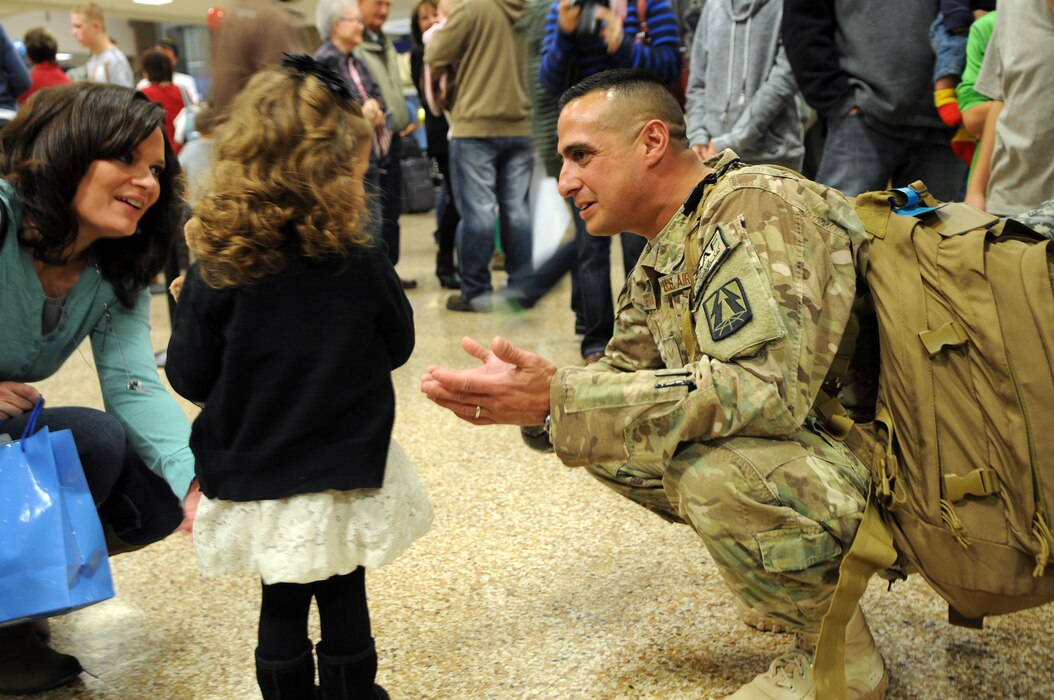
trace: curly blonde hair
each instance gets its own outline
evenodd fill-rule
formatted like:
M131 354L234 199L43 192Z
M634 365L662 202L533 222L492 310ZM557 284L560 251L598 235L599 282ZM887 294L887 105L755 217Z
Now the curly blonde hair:
M356 104L343 101L316 78L279 70L266 70L254 76L232 104L228 121L218 130L213 149L213 164L202 195L193 205L195 216L188 229L188 244L199 259L199 272L206 283L216 288L235 286L280 273L284 268L286 243L295 243L304 257L322 259L347 256L353 247L369 245L373 240L364 229L368 212L362 182L372 130Z

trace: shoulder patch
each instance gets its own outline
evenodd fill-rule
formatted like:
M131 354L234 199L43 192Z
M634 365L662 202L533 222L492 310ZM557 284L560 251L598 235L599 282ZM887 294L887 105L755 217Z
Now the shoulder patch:
M728 250L728 243L725 239L724 231L719 226L714 229L714 233L706 243L703 253L699 260L699 270L696 274L696 278L703 280L704 285L706 280L724 257Z
M703 305L712 340L719 341L732 335L748 324L753 316L752 310L743 286L738 277L728 281L706 298Z

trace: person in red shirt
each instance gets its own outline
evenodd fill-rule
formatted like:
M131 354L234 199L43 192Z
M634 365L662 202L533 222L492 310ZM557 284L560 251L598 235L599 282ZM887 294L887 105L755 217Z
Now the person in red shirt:
M34 28L26 32L23 39L26 49L26 54L33 66L30 72L31 87L16 99L19 105L23 104L33 93L45 88L70 82L70 79L56 61L57 45L57 39L47 28Z
M173 66L168 56L158 49L153 48L144 52L140 58L141 70L150 84L140 90L144 94L153 102L160 104L165 109L165 130L175 152L179 153L180 145L175 140L175 120L180 111L189 103L189 98L185 96L181 89L172 82Z

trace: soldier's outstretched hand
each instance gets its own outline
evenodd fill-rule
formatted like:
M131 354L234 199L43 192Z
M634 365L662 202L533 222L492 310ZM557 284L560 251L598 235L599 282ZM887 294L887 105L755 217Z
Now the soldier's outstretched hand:
M421 390L429 399L451 411L460 418L476 425L503 424L530 426L542 424L549 412L549 386L557 367L539 355L518 348L504 338L494 337L489 349L473 339L466 337L461 340L461 346L470 355L480 360L481 364L474 368L463 370L430 366L422 377Z

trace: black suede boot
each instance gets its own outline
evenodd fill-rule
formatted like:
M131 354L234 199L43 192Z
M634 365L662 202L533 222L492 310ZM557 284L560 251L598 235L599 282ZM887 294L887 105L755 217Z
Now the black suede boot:
M42 642L31 622L0 627L0 694L21 695L39 692L61 686L74 681L83 669L75 657L57 652Z
M389 700L389 695L383 688L374 682L377 670L377 656L375 646L371 643L369 647L355 654L340 656L331 656L325 653L323 643L316 646L318 661L322 700Z
M256 670L257 680L264 700L315 700L316 696L314 659L309 645L304 652L295 658L289 660L271 661L263 659L256 652Z

